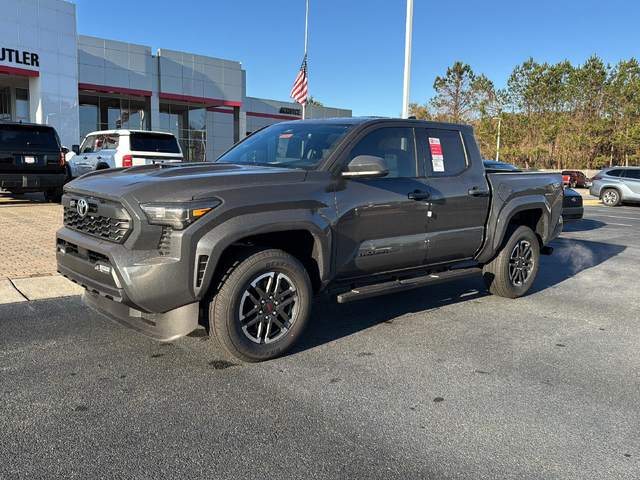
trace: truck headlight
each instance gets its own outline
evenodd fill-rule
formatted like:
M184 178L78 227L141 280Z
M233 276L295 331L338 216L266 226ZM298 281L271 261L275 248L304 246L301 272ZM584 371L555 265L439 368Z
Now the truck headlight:
M192 202L176 203L149 203L140 205L147 217L150 224L171 226L175 229L182 230L222 203L219 199L213 199L212 200Z

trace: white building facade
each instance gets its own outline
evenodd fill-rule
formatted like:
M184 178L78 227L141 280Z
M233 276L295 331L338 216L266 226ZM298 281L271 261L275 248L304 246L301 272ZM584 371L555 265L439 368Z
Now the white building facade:
M240 62L164 49L153 52L150 47L76 34L76 4L61 0L0 0L0 120L45 123L54 126L67 147L80 143L85 134L92 131L120 128L166 131L177 135L186 158L192 161L213 160L246 135L269 124L301 118L301 106L295 103L246 97L246 73ZM307 108L307 118L351 116L351 110L311 106Z

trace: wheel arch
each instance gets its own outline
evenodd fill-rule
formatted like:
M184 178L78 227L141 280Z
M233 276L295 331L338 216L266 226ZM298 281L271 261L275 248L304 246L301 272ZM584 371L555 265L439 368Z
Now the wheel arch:
M237 217L225 223L224 228L216 228L204 236L198 243L195 254L196 265L203 255L209 257L200 286L196 284L196 295L202 299L211 288L215 279L220 277L228 267L224 259L232 257L229 253L254 247L264 247L280 249L290 254L300 261L305 268L311 280L314 293L318 293L328 282L330 267L330 228L318 222L317 215L283 221L266 221L280 212L273 212L257 224L250 221L253 215Z

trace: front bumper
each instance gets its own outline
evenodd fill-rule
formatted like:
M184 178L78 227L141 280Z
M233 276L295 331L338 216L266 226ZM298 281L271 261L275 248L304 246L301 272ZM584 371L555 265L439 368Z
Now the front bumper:
M584 209L581 205L576 207L564 207L563 210L562 215L564 223L576 222L581 220L583 217Z
M150 337L162 340L169 340L189 333L198 327L199 301L193 290L192 268L188 259L158 256L156 251L131 251L122 245L81 234L65 226L56 233L56 256L59 273L86 289L85 302L107 316L132 327Z
M37 174L0 174L0 187L11 191L30 192L42 191L50 188L54 188L63 186L67 179L66 174Z

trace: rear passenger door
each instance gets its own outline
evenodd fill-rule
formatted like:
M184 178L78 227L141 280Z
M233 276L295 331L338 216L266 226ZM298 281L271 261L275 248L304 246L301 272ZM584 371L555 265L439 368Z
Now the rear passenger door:
M637 170L633 169L626 169L624 177L620 177L620 181L624 183L631 192L635 195L640 196L640 169Z
M470 156L470 152L464 143L463 135L457 130L442 128L421 128L426 173L431 193L429 220L427 230L428 245L426 264L434 265L473 258L483 242L485 224L489 206L488 184L481 164L473 165Z

